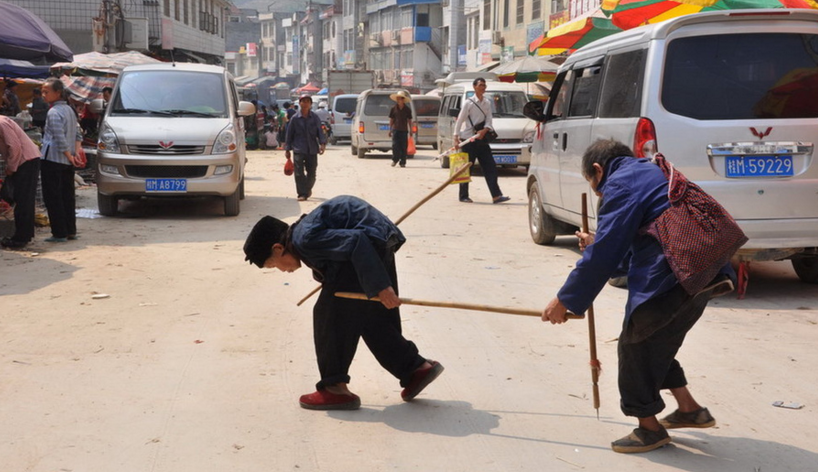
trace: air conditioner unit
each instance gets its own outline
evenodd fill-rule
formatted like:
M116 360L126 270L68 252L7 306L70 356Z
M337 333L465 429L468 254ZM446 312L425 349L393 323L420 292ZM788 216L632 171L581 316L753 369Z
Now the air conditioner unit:
M492 43L494 44L498 44L502 41L502 37L501 32L497 31L493 31L495 32L492 32Z

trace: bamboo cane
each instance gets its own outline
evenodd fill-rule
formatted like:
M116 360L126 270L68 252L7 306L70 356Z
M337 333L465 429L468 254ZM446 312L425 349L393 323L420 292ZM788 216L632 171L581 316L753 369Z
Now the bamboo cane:
M454 171L454 172L446 181L417 203L401 216L395 223L397 225L399 224L425 203L443 190L458 177L465 172L473 165L470 161ZM321 289L321 285L319 285L297 303L297 306L301 306L304 302L310 298Z
M506 314L541 317L542 311L538 310L477 304L454 302L423 300L419 299L399 297L402 304L424 306L472 310ZM348 292L336 292L334 296L342 298L373 301L374 302L381 302L378 297L369 298L364 293ZM583 319L584 315L577 315L569 312L566 317L569 319Z
M593 304L588 307L587 313L587 317L589 329L590 361L591 371L593 386L593 400L597 415L597 419L599 419L599 413L600 403L598 382L601 365L597 357L594 313ZM588 211L587 204L587 193L582 193L582 233L589 233Z

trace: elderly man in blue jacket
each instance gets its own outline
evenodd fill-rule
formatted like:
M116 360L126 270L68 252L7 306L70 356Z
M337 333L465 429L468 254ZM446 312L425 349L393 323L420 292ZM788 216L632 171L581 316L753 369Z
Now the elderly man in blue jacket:
M667 179L660 168L648 159L637 159L626 145L613 140L598 140L583 155L582 173L601 200L596 235L577 232L584 254L556 296L543 311L542 320L563 324L567 310L577 313L584 313L610 277L627 274L628 295L622 332L618 342L620 406L625 415L637 417L639 425L632 433L612 443L612 450L623 453L646 452L672 442L666 428L707 428L715 425L715 418L691 396L683 370L675 357L687 333L701 316L709 300L732 290L735 274L727 264L710 285L696 295L689 295L678 281L667 261L658 240L642 231L669 207ZM660 389L669 389L678 403L678 410L660 420L655 416L666 407L660 395Z
M400 381L403 401L411 401L444 370L442 364L421 357L415 344L404 338L401 332L397 277L394 254L406 240L395 224L367 202L353 196L339 196L326 201L291 225L266 215L254 226L244 246L246 259L260 268L272 268L291 273L304 264L312 270L314 278L324 285L313 310L314 340L320 376L315 392L300 397L301 408L317 410L352 410L360 407L360 398L348 389L350 378L348 372L360 338L364 341L379 363ZM379 296L380 303L334 297L337 291L363 292L369 297Z

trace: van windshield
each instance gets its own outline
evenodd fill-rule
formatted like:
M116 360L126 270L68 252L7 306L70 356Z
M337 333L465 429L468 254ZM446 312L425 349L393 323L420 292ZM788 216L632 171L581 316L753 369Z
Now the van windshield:
M528 101L524 92L520 91L495 91L484 94L492 101L492 112L493 118L525 118L522 112L523 108ZM470 91L466 93L467 99L474 97L474 92Z
M818 118L818 34L750 33L701 36L676 39L669 44L664 71L662 103L669 112L700 120L754 119L761 118Z
M113 99L112 115L147 115L209 117L228 117L223 75L215 74L174 70L168 71L151 70L130 72L123 75Z

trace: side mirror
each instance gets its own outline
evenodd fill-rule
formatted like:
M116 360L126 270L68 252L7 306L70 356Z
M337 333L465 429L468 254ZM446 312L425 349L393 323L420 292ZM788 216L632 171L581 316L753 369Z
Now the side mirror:
M246 101L240 101L238 105L238 116L247 116L255 114L256 110L254 105L250 102Z
M104 113L106 106L104 99L93 99L90 104L90 111L93 113L98 115Z
M460 109L456 108L452 108L448 110L448 116L452 117L457 118L460 112Z
M544 114L545 105L542 101L536 100L535 101L531 101L526 104L523 109L523 114L530 119L539 122L543 122L547 120Z

